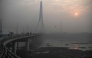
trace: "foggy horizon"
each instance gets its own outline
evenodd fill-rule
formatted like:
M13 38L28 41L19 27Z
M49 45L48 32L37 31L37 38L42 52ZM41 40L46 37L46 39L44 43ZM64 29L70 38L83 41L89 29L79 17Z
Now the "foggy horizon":
M0 58L92 58L92 54L91 56L92 50L92 0L0 0Z
M92 21L92 10L91 12L92 8L92 0L85 0L87 1L81 0L49 0L51 1L47 0L42 0L43 11L43 20L46 32L47 33L61 33L59 32L68 33L82 33L86 32L88 33L92 33L92 25L91 27ZM2 21L2 26L3 34L9 33L9 31L16 33L17 23L18 25L18 33L22 33L24 28L24 32L36 32L35 31L39 18L40 4L40 2L41 0L0 0L1 7L0 5L1 11L1 15L0 19L5 19L3 20Z

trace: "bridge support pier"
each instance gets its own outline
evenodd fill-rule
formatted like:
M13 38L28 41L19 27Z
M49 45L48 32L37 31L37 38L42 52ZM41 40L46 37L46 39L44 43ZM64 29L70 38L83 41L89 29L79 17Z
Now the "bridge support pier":
M18 44L19 44L17 40L17 51L18 49Z
M16 42L12 42L13 46L12 44L12 51L15 55L16 53Z
M35 46L36 44L37 46L37 37L34 37L33 41Z
M33 37L33 45L37 44L35 42L35 37Z
M29 51L29 39L27 39L26 42L26 50Z

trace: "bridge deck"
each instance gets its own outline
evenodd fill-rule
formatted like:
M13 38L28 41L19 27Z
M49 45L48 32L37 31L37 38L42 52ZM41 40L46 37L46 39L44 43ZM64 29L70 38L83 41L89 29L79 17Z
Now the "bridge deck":
M31 35L26 35L26 36L25 35L17 35L17 36L16 35L11 36L10 38L9 36L2 37L0 38L0 48L3 48L1 47L1 42L3 42L4 47L7 43L12 42L12 41L19 40L19 39L28 38L33 36L34 37L38 35L33 35L32 33ZM8 51L8 49L5 47L4 48ZM9 51L10 53L15 54L10 51ZM2 54L0 53L0 58L1 58L1 56ZM16 55L17 58L18 56ZM1 49L0 50L1 50ZM1 52L1 51L0 51Z

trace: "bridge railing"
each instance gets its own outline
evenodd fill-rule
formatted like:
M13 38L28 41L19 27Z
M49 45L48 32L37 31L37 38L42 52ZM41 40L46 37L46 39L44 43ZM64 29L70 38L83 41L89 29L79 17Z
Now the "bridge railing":
M4 42L10 39L21 37L25 36L29 36L27 35L17 35L15 36L7 37L2 40L1 43L1 53L3 54L2 57L3 58L3 56L6 56L8 58L21 58L15 54L7 48L4 44Z
M21 58L9 50L6 46L3 45L3 43L1 43L1 48L2 58L3 58L3 56L6 58Z

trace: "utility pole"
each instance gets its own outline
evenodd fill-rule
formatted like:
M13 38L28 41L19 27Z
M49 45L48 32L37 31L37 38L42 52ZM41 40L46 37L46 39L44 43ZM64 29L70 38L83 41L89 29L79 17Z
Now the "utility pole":
M24 32L24 24L23 26L23 34Z
M26 32L28 32L28 27L26 22Z
M19 23L17 23L16 32L17 35L18 33L18 27Z

